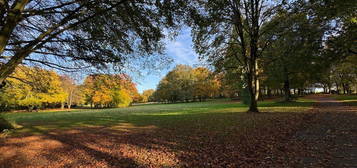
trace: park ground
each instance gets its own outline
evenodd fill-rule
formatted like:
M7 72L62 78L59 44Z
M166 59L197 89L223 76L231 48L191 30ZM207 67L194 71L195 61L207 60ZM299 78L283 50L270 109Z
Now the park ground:
M246 114L247 107L238 102L224 100L220 100L197 103L143 105L119 109L109 109L26 113L6 113L1 115L18 128L2 135L0 139L0 167L149 167L357 167L357 96L349 96L312 95L299 99L295 102L283 103L278 100L268 100L259 103L261 114Z

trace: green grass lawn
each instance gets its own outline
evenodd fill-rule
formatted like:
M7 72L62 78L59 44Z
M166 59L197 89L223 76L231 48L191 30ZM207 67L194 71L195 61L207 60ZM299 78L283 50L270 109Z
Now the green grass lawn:
M84 127L113 127L123 125L134 127L138 127L153 126L161 128L170 128L181 127L191 129L221 130L231 126L234 122L251 122L245 118L250 117L249 114L244 113L247 109L246 105L240 103L227 100L215 100L213 101L189 103L169 104L159 104L139 105L126 108L98 109L84 109L71 111L39 112L34 112L30 113L26 112L8 113L1 114L3 118L14 124L18 128L12 133L16 134L25 132L32 133L39 133L54 129L66 129ZM300 112L305 111L311 108L313 101L306 99L299 99L298 101L286 103L273 101L269 101L259 102L259 107L262 112L286 112L275 116L282 116L288 112Z

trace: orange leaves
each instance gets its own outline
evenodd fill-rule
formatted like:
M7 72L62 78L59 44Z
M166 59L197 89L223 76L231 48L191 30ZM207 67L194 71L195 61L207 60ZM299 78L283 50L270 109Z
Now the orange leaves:
M127 75L117 74L118 75L95 74L96 75L91 75L86 78L82 87L86 102L93 105L103 107L123 107L128 106L131 102L139 99L139 95L135 85L130 79Z

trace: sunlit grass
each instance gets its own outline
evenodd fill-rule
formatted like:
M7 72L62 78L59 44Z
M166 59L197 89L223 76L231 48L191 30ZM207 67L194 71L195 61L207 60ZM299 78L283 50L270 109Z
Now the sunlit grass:
M156 128L174 128L178 127L199 130L201 129L218 130L226 129L238 122L247 125L253 117L249 114L244 113L249 108L245 105L236 101L222 100L216 101L201 102L189 103L167 104L157 104L141 105L124 108L100 109L86 109L70 111L43 112L21 113L5 113L1 115L11 123L15 123L19 126L15 133L32 132L45 132L54 129L65 129L87 127L111 127L115 128L119 125L126 123L131 125L131 127L140 127L153 126ZM262 112L302 112L309 110L314 102L308 99L300 99L294 102L264 101L259 103L259 107Z

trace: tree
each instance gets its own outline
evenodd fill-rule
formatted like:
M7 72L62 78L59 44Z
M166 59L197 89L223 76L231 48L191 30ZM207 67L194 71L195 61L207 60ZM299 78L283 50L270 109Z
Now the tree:
M357 64L357 49L355 44L357 39L357 19L355 13L357 9L356 5L356 1L352 0L336 1L335 0L329 1L316 0L316 1L305 2L304 7L309 10L309 15L313 16L318 19L324 21L329 27L329 29L325 31L324 49L321 54L324 58L320 64L323 64L323 73L320 74L319 82L330 90L335 86L338 94L341 89L346 93L351 84L350 83L356 80L355 73L355 69L353 65Z
M317 81L311 80L316 77L321 69L320 64L323 58L320 53L322 48L322 42L323 36L327 27L321 26L322 24L310 17L305 13L301 12L297 14L293 8L288 10L282 10L267 24L273 24L274 26L269 35L267 40L270 41L270 45L266 49L262 58L263 71L267 76L266 80L273 80L268 82L269 83L278 82L282 84L284 91L285 101L291 101L291 85L299 88L303 88L305 84L311 84Z
M73 79L67 75L62 75L61 77L60 75L61 82L61 86L63 89L67 94L68 95L65 101L65 103L64 101L61 106L62 110L64 107L64 103L68 104L67 105L67 108L70 109L73 103L74 104L79 104L81 100L80 100L81 98L80 91L78 87Z
M193 97L192 92L193 94L193 88L194 78L193 71L192 67L185 65L177 65L174 69L167 74L159 83L156 90L156 97L163 100L166 100L170 102L183 101L187 101L192 99Z
M257 102L259 95L259 60L262 54L262 52L268 44L261 38L265 31L264 26L269 20L284 3L274 1L260 0L232 0L216 1L207 0L203 1L195 1L192 3L194 8L191 12L191 16L189 23L192 28L196 51L201 55L208 58L206 59L214 63L222 59L226 59L228 57L232 57L229 59L234 59L237 63L234 67L241 70L243 74L245 83L250 96L250 103L248 112L259 112L257 106Z
M124 64L133 59L149 58L148 56L154 57L158 54L152 54L162 50L162 44L160 40L164 37L163 29L172 30L178 27L180 15L185 10L181 7L187 2L181 0L177 1L125 0L112 1L92 0L88 1L76 0L18 0L14 1L0 1L0 83L2 87L5 80L15 69L20 64L24 62L28 63L41 64L49 67L67 71L72 71L91 66L103 69L108 63L112 63L119 70ZM160 55L156 58L163 59Z
M193 93L193 97L197 98L201 101L206 98L211 98L217 96L220 87L220 83L217 78L213 75L214 74L207 69L208 68L199 67L194 69L193 68L193 72L195 80L193 84L193 89L194 87Z
M121 89L121 90L114 91L113 99L113 103L114 103L116 107L126 107L130 105L133 100L130 95L125 89Z
M220 82L218 78L210 71L206 68L202 67L193 68L187 65L178 65L171 71L160 81L154 94L154 97L160 101L170 101L168 102L184 101L188 102L188 101L197 99L201 101L207 98L212 98L218 95L218 93L220 86Z
M156 90L150 89L146 90L145 89L141 95L141 100L142 98L141 102L149 102L153 101L153 95L155 91Z
M138 93L134 83L130 79L127 75L119 74L114 75L102 74L94 74L86 77L86 78L82 86L82 91L85 98L86 103L90 104L92 108L94 106L99 107L124 107L130 105L134 98L137 98Z
M55 106L60 103L65 101L67 95L64 91L61 86L60 76L53 71L50 71L35 67L20 66L16 68L16 69L14 74L10 76L7 80L8 85L2 89L1 94L2 100L5 105L9 107L12 106L13 108L20 107L26 107L30 112L35 107L46 107Z
M122 89L125 89L131 98L133 102L139 102L140 96L136 87L136 85L131 79L128 75L124 74L120 74L120 75L116 77L120 82L120 85Z

